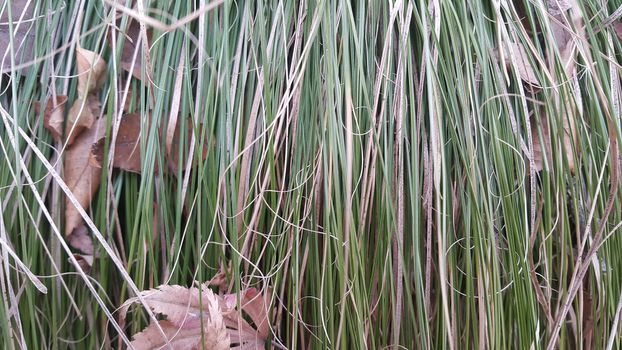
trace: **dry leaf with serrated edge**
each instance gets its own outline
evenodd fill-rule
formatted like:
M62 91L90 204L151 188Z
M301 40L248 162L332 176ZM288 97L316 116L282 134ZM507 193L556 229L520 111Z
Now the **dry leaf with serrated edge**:
M200 319L193 315L188 315L184 320L177 322L168 320L159 321L158 323L168 339L164 338L156 325L154 324L149 325L145 330L135 335L131 345L137 350L158 349L167 345L167 340L169 345L174 349L198 349L203 348L207 349L220 350L230 349L230 340L229 333L225 325L218 298L210 290L206 290L204 294L205 298L203 302L208 310L203 321L205 325L202 329Z
M62 141L64 117L65 106L67 101L67 96L61 95L57 95L56 99L52 98L47 101L44 112L44 126L52 135L55 141L59 142ZM40 106L39 102L35 102L34 106L36 115L40 113Z
M77 45L76 52L76 59L78 79L78 84L77 89L79 96L83 98L103 85L107 66L106 61L98 54L92 51L84 49Z
M113 156L113 167L136 173L141 173L140 137L141 133L141 116L138 114L126 114L121 120L115 143L115 153ZM101 168L104 155L104 148L106 145L106 138L101 138L91 147L91 160L93 165Z
M93 166L89 162L90 151L92 144L101 138L104 134L105 122L101 119L97 119L90 129L84 130L75 140L72 145L66 148L64 160L64 179L69 189L73 194L83 209L89 208L92 198L99 186L101 178L101 169ZM70 237L75 229L79 228L83 223L81 215L67 197L65 207L65 232L66 236Z
M197 287L189 288L176 285L162 285L157 289L141 292L145 301L154 312L166 315L166 319L176 325L180 325L185 322L189 322L189 315L198 319L199 315L202 315L206 306L206 297L207 289L204 289L202 295ZM130 303L137 302L137 298L131 298Z
M211 328L201 329L201 315L204 321L216 322L211 316L213 307L209 301L213 297L217 302L222 315L222 321L226 327L229 338L232 345L247 349L263 349L269 334L269 324L267 304L270 294L259 294L255 288L246 289L240 293L240 303L242 312L236 310L238 294L229 294L222 296L216 296L203 284L201 293L198 288L164 285L154 290L142 292L143 301L156 313L166 315L166 321L159 321L166 334L182 334L180 346L193 346L200 343L194 341L193 337L198 337L200 342L201 331L206 332ZM163 340L155 324L152 324L143 331L135 336L132 344L142 349L150 349L162 345ZM121 309L121 323L125 319L125 315L129 306L133 303L138 302L138 298L132 298ZM246 313L256 327L251 326L241 314ZM221 334L216 339L223 339ZM219 334L222 328L218 326ZM140 343L146 343L145 347Z
M211 290L207 290L209 317L205 339L205 345L207 349L222 350L226 350L230 348L230 337L224 322L219 303L217 299Z
M200 343L204 332L200 327L188 327L177 325L167 320L161 320L157 323L163 331L167 339L164 339L158 327L153 322L141 332L135 334L131 343L133 348L137 350L174 349L174 350L191 349L201 349Z

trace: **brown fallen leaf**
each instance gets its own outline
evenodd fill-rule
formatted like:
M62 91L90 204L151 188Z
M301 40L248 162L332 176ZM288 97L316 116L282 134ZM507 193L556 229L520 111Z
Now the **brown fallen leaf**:
M115 143L115 152L113 156L113 167L136 173L141 173L140 134L141 136L141 116L138 114L126 114L121 120ZM91 155L91 164L96 167L101 168L103 161L104 153L104 149L107 139L102 138L93 144L90 151Z
M204 328L198 327L180 327L166 320L157 321L167 338L165 340L155 324L151 324L141 332L135 335L131 345L137 350L166 349L182 350L187 349L221 349L226 350L230 349L230 340L228 337L228 333L210 326ZM201 345L201 339L205 339L205 344ZM224 333L224 337L220 336Z
M127 114L121 120L117 137L115 144L115 152L113 162L113 167L123 170L137 173L141 173L140 135L144 134L141 131L141 115L137 114ZM179 151L182 144L180 137L179 125L177 125L171 145L171 151L166 160L169 170L176 175L180 163L179 158ZM90 159L93 166L102 167L106 139L102 138L92 146ZM183 154L188 156L188 151L190 144L190 140L193 130L191 123L187 124L187 131L183 145ZM203 160L207 157L208 147L204 144L202 155ZM163 133L162 128L159 133ZM196 154L194 159L197 159ZM184 160L183 164L187 163ZM158 168L156 163L156 169Z
M100 112L101 106L99 99L92 95L88 96L86 99L80 98L73 103L67 114L67 119L65 123L64 113L67 100L67 96L57 96L56 105L53 100L48 100L46 106L44 113L44 126L52 135L56 141L62 141L63 131L63 124L65 124L65 134L68 136L67 144L71 145L84 129L89 129L93 124ZM40 107L39 103L35 101L35 112L39 113Z
M551 15L550 27L557 47L559 52L561 61L566 72L570 76L575 75L575 61L576 45L573 31L577 31L576 35L583 36L583 28L582 17L577 4L573 4L575 0L549 0L547 4L548 13Z
M526 50L523 45L511 42L507 42L506 45L507 54L505 56L510 59L506 61L506 66L516 66L520 78L531 87L536 89L542 87L536 75Z
M107 66L106 61L98 54L92 51L84 49L78 45L76 49L76 60L78 79L78 84L77 89L79 97L84 98L90 93L95 91L103 85Z
M68 113L65 134L67 138L67 144L71 146L84 130L91 128L93 124L100 114L101 105L98 98L92 95L85 98L78 98L73 104Z
M541 111L539 123L531 122L531 130L533 137L533 143L535 170L537 172L545 168L545 157L546 163L550 165L553 159L554 150L557 151L557 149L552 143L553 137L550 128L548 118L544 115L544 111ZM576 112L568 102L560 112L562 113L561 120L563 129L562 142L562 154L566 159L570 172L574 174L575 168L573 150L577 150L578 144L578 138L574 120ZM542 135L541 141L538 131L539 127Z
M163 285L155 289L142 292L143 297L145 301L154 312L166 315L166 319L176 325L181 325L185 323L187 327L194 316L198 321L198 316L203 314L206 304L208 288L204 288L201 294L197 287L188 288L177 285ZM130 303L138 302L137 298L131 298Z
M36 20L34 20L34 15L35 1L21 0L13 0L5 4L11 7L11 18L9 18L9 11L6 7L0 14L0 59L2 64L0 66L0 73L6 73L11 71L11 63L10 38L13 37L14 60L17 65L25 63L33 59L33 52L32 47L35 40L36 26ZM12 35L9 28L9 19L12 20L14 33Z
M198 349L203 348L207 349L222 350L230 349L230 337L224 322L220 304L217 298L211 290L207 290L205 294L206 299L203 301L208 311L205 313L204 320L205 326L201 328L201 323L198 317L189 316L180 323L167 320L157 322L168 338L169 344L173 349ZM167 345L167 341L162 335L154 323L135 335L131 345L138 350L158 349Z
M209 317L205 339L205 349L226 350L230 349L230 337L224 322L221 309L218 301L211 290L207 290L208 298L208 305Z
M68 113L65 128L65 134L67 138L67 146L65 150L63 168L63 178L74 198L84 210L88 208L101 180L101 169L91 165L89 161L92 144L96 142L103 136L105 125L103 120L98 118L101 108L99 100L94 94L102 84L106 69L106 63L100 56L93 52L82 48L78 45L76 49L76 60L78 76L78 91L79 97L73 104ZM72 246L88 254L93 254L92 242L78 209L74 205L68 196L65 201L65 235ZM53 102L46 127L59 141L62 134L62 114L57 110L58 102Z
M86 210L89 206L93 197L99 186L101 178L101 169L93 166L89 162L90 150L93 144L102 137L104 133L105 123L102 119L97 119L90 129L84 130L75 140L73 144L66 149L64 160L64 180L67 185L81 206ZM70 239L75 229L80 228L83 224L81 216L68 197L65 202L65 234Z
M228 265L226 269L221 263L219 270L206 284L211 287L217 287L220 292L224 292L228 290L229 286L229 279L227 276L231 274L231 264Z
M532 28L532 24L530 23L528 14L524 4L522 1L515 1L511 3L514 7L522 25L526 30L528 34L540 34L542 30L540 24L537 20L534 27L536 28ZM547 12L552 16L558 16L572 8L571 2L567 0L547 0L546 3Z
M174 349L190 348L201 345L201 337L202 331L206 339L217 346L224 345L227 338L231 345L246 349L263 349L268 338L270 328L268 314L269 293L261 294L253 287L240 292L240 298L241 311L237 311L238 299L238 294L229 294L222 296L214 295L206 285L201 286L201 291L197 288L163 285L154 290L147 291L142 293L143 301L156 313L166 315L166 320L158 322L167 336L177 334L174 339L169 338ZM132 345L138 349L154 349L166 344L155 324L151 324L142 332L135 335ZM138 298L132 298L123 306L120 319L124 320L128 307L132 304L138 302ZM250 317L253 326L243 317L243 313ZM201 316L207 327L201 328ZM226 329L227 336L223 333Z
M571 33L569 31L564 25L559 24L555 22L551 22L551 27L554 38L559 50L560 58L564 67L564 70L570 75L572 75L574 70L574 54L576 46ZM560 21L563 21L563 18L559 18Z
M136 20L131 20L125 32L120 32L119 39L122 35L125 39L124 41L120 61L121 68L130 73L137 79L141 80L142 60L142 56L139 51L132 70L132 64L135 52L140 36L140 25ZM152 42L152 30L147 30L148 43ZM107 38L109 44L112 48L112 38L113 32L111 32ZM120 25L120 21L118 21L116 25ZM117 38L117 44L120 42Z
M529 19L525 5L522 1L516 1L511 3L512 4L522 25L525 29L528 34L532 35L535 33L539 33L541 30L539 23L536 22L534 27Z
M581 97L577 82L575 62L576 51L576 43L573 36L583 36L582 17L576 0L547 0L547 15L549 16L550 32L553 37L564 70L567 76L557 78L551 72L555 72L553 56L555 52L549 48L543 55L548 59L549 66L541 65L542 60L536 60L533 66L528 57L537 54L527 50L527 46L514 43L505 43L507 55L510 59L505 66L514 66L524 84L530 91L539 90L542 86L536 75L536 67L546 78L547 82L554 82L559 79L560 86L552 90L552 101L554 113L561 116L557 123L562 123L563 135L553 140L549 124L550 119L545 115L544 109L540 109L531 123L531 132L533 137L535 172L539 171L551 164L553 153L559 151L565 157L570 171L574 172L575 167L573 152L577 149L577 132L574 124L576 119L582 117ZM568 76L573 85L570 92L563 90L567 88ZM525 16L525 8L519 6L519 16ZM528 32L532 27L524 27ZM537 27L539 36L541 27ZM562 144L556 144L561 138ZM542 139L538 133L540 129Z
M52 135L55 141L59 142L62 141L64 118L64 111L67 100L67 96L59 95L55 99L53 98L47 101L44 112L44 126ZM40 113L40 105L38 101L34 105L36 115Z
M612 26L616 35L617 35L618 39L618 40L622 41L622 20L621 20L613 23Z
M537 119L531 122L531 130L533 142L533 155L535 167L533 171L538 172L545 168L545 163L550 164L552 160L552 153L551 136L549 130L548 121L546 117L539 114Z
M579 10L573 0L547 0L547 11L550 18L550 30L561 59L562 64L568 76L573 76L575 73L575 61L576 45L573 30L580 31L577 35L581 35L582 27L582 18ZM505 62L506 66L516 66L519 76L531 91L538 90L543 86L535 73L534 67L529 59L531 56L537 54L528 50L527 46L520 43L506 42L505 47L506 55L509 59ZM531 25L524 20L526 16L524 7L520 6L516 7L526 32L531 33L532 31ZM553 66L546 67L540 65L540 60L534 62L549 80L553 79L552 73ZM549 50L543 54L550 59L555 54ZM538 34L542 30L537 24ZM552 64L553 60L549 60Z
M91 270L93 265L94 259L92 255L73 254L74 258L77 260L78 264L82 269L85 273L89 273Z
M268 308L270 295L268 291L264 294L260 294L256 288L249 288L239 293L242 295L240 303L243 312L249 315L254 324L257 334L252 334L252 339L257 340L257 336L262 339L267 339L270 334L270 326L268 318ZM237 303L237 294L226 294L224 297L226 305L233 309Z
M76 249L80 250L82 253L87 254L92 256L94 252L93 244L87 227L84 223L73 230L72 235L68 237L68 241L71 246Z
M547 8L549 13L553 16L559 16L563 14L565 12L571 9L572 9L572 1L566 0L547 0Z

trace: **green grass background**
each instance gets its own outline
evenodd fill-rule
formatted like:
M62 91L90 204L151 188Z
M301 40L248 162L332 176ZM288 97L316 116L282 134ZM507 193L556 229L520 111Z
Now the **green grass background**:
M622 45L612 28L603 26L622 1L587 0L577 2L585 24L576 60L582 115L566 113L551 103L555 92L573 99L567 75L554 59L551 72L554 82L534 94L525 89L516 69L499 62L499 48L508 37L532 41L541 57L557 45L549 32L550 21L542 1L227 1L171 31L154 29L150 52L151 72L143 65L143 79L130 81L132 108L156 126L166 126L171 115L177 73L182 74L178 123L192 125L197 139L195 156L204 142L209 152L188 173L166 174L153 166L165 156L165 141L154 128L144 130L142 175L104 168L102 185L87 212L122 264L118 267L95 239L98 256L86 279L76 272L49 221L62 229L65 193L38 155L43 155L58 173L62 168L62 148L55 144L33 107L33 101L46 101L53 93L76 97L75 44L99 53L108 61L107 81L99 94L109 126L116 120L119 101L115 98L126 76L105 37L118 16L122 28L130 17L102 1L42 1L38 2L35 13L48 16L35 21L33 49L38 58L24 75L14 70L1 77L0 237L49 290L44 296L33 285L6 248L2 247L0 342L4 348L94 349L118 346L119 336L106 312L114 313L133 293L128 276L140 291L164 284L190 285L213 278L221 265L231 264L232 292L247 287L272 288L273 341L287 348L383 349L544 348L559 330L558 348L583 349L619 348L622 344L619 321L622 296L621 194L614 192L615 157L619 157ZM520 140L534 147L530 125L547 117L555 150L544 172L530 174ZM141 1L148 15L168 25L209 5L202 1ZM577 252L583 240L588 251L602 225L604 238L558 329L553 328L580 265ZM573 174L561 150L563 118L575 118L579 143L571 155L576 165ZM135 311L124 326L128 338L149 323L146 312ZM518 3L526 20L543 28L541 37L522 31ZM534 64L536 76L545 83L542 66ZM608 216L605 204L614 204Z

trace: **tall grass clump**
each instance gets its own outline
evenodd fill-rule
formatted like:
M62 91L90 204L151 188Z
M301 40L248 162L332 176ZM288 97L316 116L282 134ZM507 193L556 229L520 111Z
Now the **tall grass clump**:
M622 347L622 242L621 145L622 1L579 0L457 1L446 0L362 1L144 1L32 1L30 19L12 16L28 2L9 0L0 3L3 64L0 85L0 200L1 293L0 342L4 348L90 349L128 347L133 335L161 316L136 308L120 318L123 302L159 285L195 286L221 276L220 292L236 293L252 286L269 295L270 347L294 349L459 349L463 348L498 349L614 349ZM105 138L101 178L85 211L85 237L93 242L91 254L67 243L65 211L75 197L63 177L69 145L52 137L35 106L63 94L72 102L80 97L75 47L91 50L107 61L103 85L92 95L100 102ZM132 113L140 115L139 170L130 173L114 166L115 136L120 133L124 101ZM181 130L172 151L180 166L167 167L170 125ZM123 48L132 44L133 77L124 68ZM123 35L132 23L139 23L137 35ZM29 35L20 35L20 26L27 26Z

